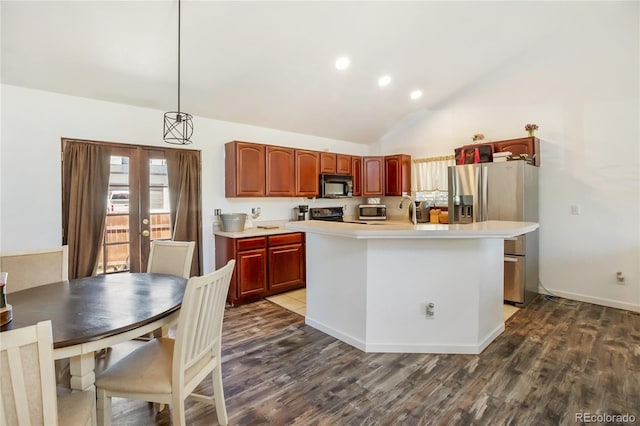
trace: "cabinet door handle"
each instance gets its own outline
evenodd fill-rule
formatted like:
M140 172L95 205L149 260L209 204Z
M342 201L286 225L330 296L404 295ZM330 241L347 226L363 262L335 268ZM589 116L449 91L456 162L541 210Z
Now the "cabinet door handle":
M516 263L518 262L518 258L516 257L508 256L504 256L504 260L505 262Z

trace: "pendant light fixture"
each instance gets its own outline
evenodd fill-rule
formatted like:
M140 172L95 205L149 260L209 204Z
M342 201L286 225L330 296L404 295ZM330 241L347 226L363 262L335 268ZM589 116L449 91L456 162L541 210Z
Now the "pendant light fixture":
M193 133L193 119L192 115L181 111L180 108L180 49L181 45L180 40L181 8L181 0L178 0L178 100L177 111L172 111L164 113L164 140L166 143L182 145L191 144L191 137Z

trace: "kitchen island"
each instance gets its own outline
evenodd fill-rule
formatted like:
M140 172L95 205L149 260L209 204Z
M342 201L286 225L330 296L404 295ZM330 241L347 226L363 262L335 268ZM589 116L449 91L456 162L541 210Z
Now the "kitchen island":
M413 224L364 224L315 221L289 222L285 228L306 233L307 251L307 301L306 324L367 352L446 353L475 354L482 352L504 329L502 313L503 287L504 239L531 232L538 228L538 223L491 221L463 225Z

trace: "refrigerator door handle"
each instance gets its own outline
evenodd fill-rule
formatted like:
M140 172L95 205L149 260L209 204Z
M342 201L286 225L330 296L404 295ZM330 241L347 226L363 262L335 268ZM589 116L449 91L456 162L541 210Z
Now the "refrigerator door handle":
M476 166L473 166L473 182L475 194L474 194L472 203L473 209L471 221L474 222L482 222L482 217L480 211L480 200L478 197L480 186L480 167Z
M516 263L518 262L518 258L517 257L509 256L504 256L504 260L505 262Z
M488 175L489 171L487 166L483 166L481 176L481 191L480 195L481 201L481 221L486 221L489 219L488 204Z

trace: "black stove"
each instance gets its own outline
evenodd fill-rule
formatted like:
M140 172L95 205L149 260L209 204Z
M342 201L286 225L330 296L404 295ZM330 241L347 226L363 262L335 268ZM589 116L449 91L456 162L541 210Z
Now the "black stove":
M309 218L312 220L316 220L333 221L342 222L344 213L343 212L343 207L321 207L319 208L313 208L309 209Z

